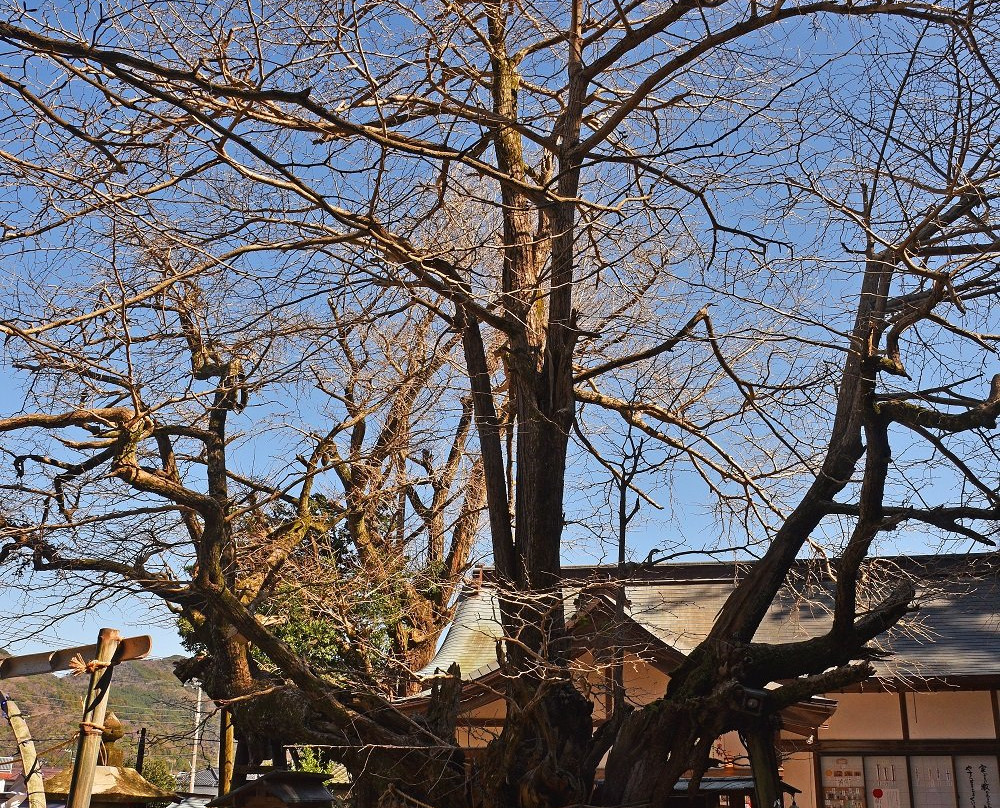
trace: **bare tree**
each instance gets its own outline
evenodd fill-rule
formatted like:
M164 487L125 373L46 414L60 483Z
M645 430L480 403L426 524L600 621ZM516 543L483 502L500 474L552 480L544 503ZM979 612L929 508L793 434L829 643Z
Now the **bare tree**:
M181 254L120 235L116 264L93 266L88 294L120 303L98 321L71 318L38 336L23 334L9 353L13 368L37 380L27 392L26 407L63 413L53 418L35 411L5 419L5 428L22 436L2 447L16 476L7 504L5 560L29 559L35 573L58 575L68 588L109 598L122 590L158 595L181 620L189 642L203 652L178 670L222 694L244 695L275 675L198 589L219 586L297 652L309 655L316 669L377 693L410 690L450 617L450 596L468 567L482 511L482 465L469 453L470 403L457 396L464 414L450 422L426 422L427 415L446 400L456 337L439 332L427 311L387 295L345 312L342 301L325 294L321 310L288 316L274 297L264 306L216 303L215 293L237 298L260 293L259 277L248 288L201 265L197 273L176 268ZM246 730L245 740L265 758L272 755L260 738L281 738L284 731L275 724L265 734ZM147 296L150 264L154 276L180 279ZM385 314L380 330L372 331L371 313ZM60 307L59 289L44 303Z
M767 726L740 712L738 693L776 681L766 710L869 676L870 641L898 621L915 597L912 581L859 594L867 557L882 535L912 525L986 544L1000 515L991 436L1000 408L1000 376L984 382L996 342L991 311L998 240L987 214L997 191L994 8L981 3L839 2L482 4L369 2L364 4L139 4L12 12L1 25L8 148L2 154L11 211L3 226L8 259L23 262L3 322L9 350L31 378L27 411L0 420L5 434L85 430L59 439L74 459L11 448L15 473L38 464L49 474L14 481L6 560L30 556L37 568L117 576L198 615L213 664L202 673L212 697L234 703L243 730L339 746L365 801L402 795L441 805L559 806L588 799L597 762L610 747L603 802L664 801L684 770L703 771L716 736L738 728L761 755ZM593 729L589 705L569 673L560 577L570 443L579 408L627 424L671 453L665 472L695 476L737 543L759 547L760 558L659 702ZM257 598L315 534L310 485L327 468L340 480L342 514L366 575L396 581L397 538L418 525L432 566L459 570L442 548L441 513L453 514L453 548L469 542L480 503L486 503L494 564L508 591L502 600L507 721L474 782L453 743L445 686L424 723L402 716L370 688L318 674L255 614ZM302 430L309 449L289 479L231 474L229 423L309 357L331 350L341 358L338 373L314 379L343 412L331 432ZM836 557L836 606L830 634L785 646L754 645L753 635L796 557L811 546ZM78 556L52 544L51 513L79 532L83 518L104 524L108 510L145 525L164 520L156 541L128 539L112 557ZM424 425L444 428L442 460L412 450ZM287 684L264 687L245 650L250 640ZM147 563L193 551L187 579ZM167 349L190 365L182 384L161 369ZM395 652L403 660L424 629L414 615ZM656 378L641 401L625 394L636 372ZM478 458L456 461L474 425ZM379 438L366 444L364 423L378 412ZM256 517L264 501L295 510ZM454 347L464 380L445 374ZM204 473L204 483L184 483L187 466ZM428 609L446 616L446 590ZM383 372L369 375L372 344ZM315 306L330 295L331 318ZM368 547L374 529L389 541Z

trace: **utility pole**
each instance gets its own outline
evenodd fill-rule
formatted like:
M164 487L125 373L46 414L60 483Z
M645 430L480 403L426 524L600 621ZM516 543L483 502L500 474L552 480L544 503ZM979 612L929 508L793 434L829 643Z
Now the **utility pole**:
M203 692L199 683L197 696L194 731L194 738L192 754L191 767L189 786L189 790L192 794L195 789L196 772L198 753L198 747L200 739L201 721L201 713Z

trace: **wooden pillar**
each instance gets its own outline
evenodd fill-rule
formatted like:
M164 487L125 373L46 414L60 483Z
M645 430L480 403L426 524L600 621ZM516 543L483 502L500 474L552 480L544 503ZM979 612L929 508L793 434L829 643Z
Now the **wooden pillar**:
M99 631L96 659L87 663L90 679L80 731L76 757L67 802L67 808L90 808L96 765L99 757L104 723L107 711L109 691L115 654L121 641L121 636L117 630L104 628Z
M222 708L220 716L220 742L218 796L223 796L231 790L232 786L234 763L234 728L229 708Z
M3 709L18 745L18 749L22 764L29 808L46 808L46 799L44 791L44 785L37 760L36 750L28 728L21 711L13 701L7 698L5 694L0 694L3 702Z
M754 779L754 808L782 808L783 802L779 772L779 765L775 742L775 730L770 716L765 715L756 720L742 733Z

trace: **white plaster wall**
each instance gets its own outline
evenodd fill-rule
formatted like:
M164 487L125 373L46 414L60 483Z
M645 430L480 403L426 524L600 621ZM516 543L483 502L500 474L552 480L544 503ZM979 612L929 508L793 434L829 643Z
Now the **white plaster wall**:
M782 781L799 789L803 792L794 797L798 808L816 808L817 803L815 789L815 779L812 752L797 752L785 758L782 764ZM791 799L786 796L786 806L790 805Z
M983 739L996 737L990 691L965 691L958 692L906 693L906 700L910 737L914 739L941 739L956 738Z
M839 703L836 711L826 724L818 730L818 737L824 741L836 739L857 740L880 739L902 739L903 735L898 693L890 693L869 692L867 693L835 693L826 695Z
M629 654L625 659L624 678L628 701L635 705L644 705L664 695L669 678L649 663Z

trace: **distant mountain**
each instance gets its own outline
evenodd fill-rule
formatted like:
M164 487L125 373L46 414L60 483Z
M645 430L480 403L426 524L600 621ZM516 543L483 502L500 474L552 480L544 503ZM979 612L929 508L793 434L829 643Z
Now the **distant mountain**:
M147 728L146 756L165 758L173 771L190 770L192 754L198 688L183 687L173 674L173 658L127 662L116 667L110 690L110 708L125 726L126 734L117 745L124 750L127 764L134 764L140 728ZM67 766L71 760L87 687L86 676L40 675L0 681L0 688L25 714L39 755L48 765ZM201 740L198 751L198 768L216 762L218 746L218 714L213 714L214 706L207 698L202 701ZM0 735L0 755L16 755L16 745L9 730Z

